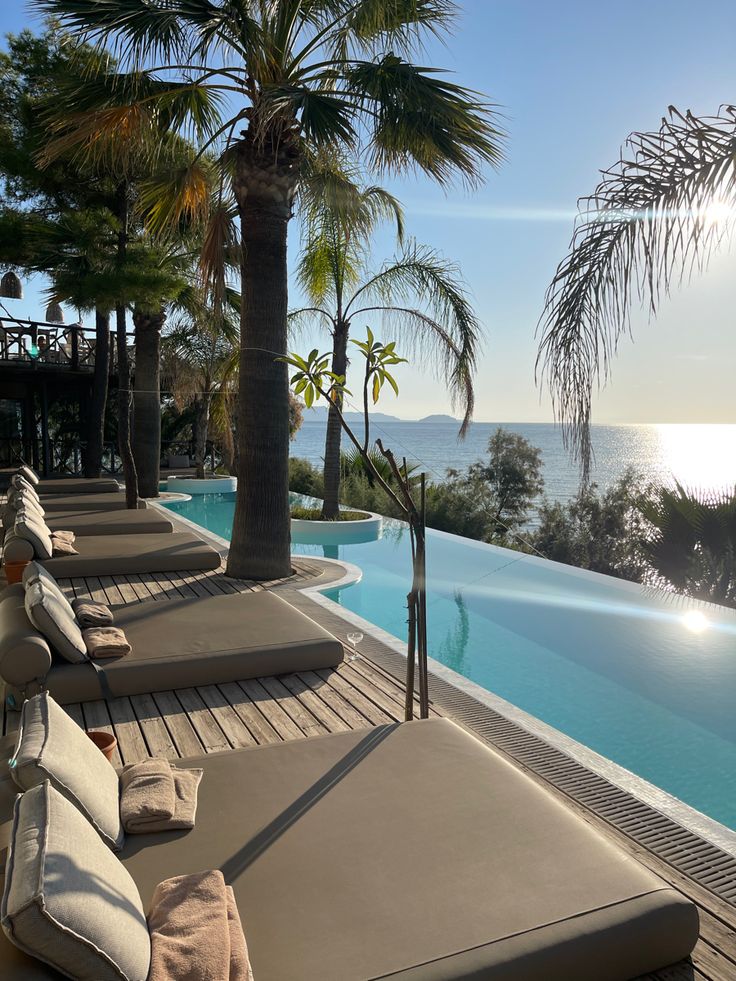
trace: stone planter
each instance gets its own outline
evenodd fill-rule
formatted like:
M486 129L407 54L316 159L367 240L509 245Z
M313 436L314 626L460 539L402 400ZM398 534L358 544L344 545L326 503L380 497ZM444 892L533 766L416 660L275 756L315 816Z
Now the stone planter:
M336 545L343 544L354 544L375 541L381 537L383 520L382 515L366 512L367 517L357 520L335 521L327 521L291 518L291 533L292 541L298 544Z
M225 476L202 479L171 476L167 478L167 491L193 495L227 493L234 493L237 488L237 478L232 476Z

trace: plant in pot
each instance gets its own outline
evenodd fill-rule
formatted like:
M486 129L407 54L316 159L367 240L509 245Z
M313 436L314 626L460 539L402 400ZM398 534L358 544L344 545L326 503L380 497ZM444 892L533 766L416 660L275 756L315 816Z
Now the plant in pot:
M344 395L351 395L345 385L345 376L330 371L330 353L320 354L316 348L305 358L294 353L282 359L294 370L290 380L296 395L301 395L308 408L321 398L336 408L341 427L360 456L367 471L398 508L409 526L412 558L412 583L407 597L408 619L408 644L405 713L405 720L412 720L416 667L418 675L420 718L427 718L429 713L427 666L425 490L425 474L421 473L417 481L410 477L405 459L400 467L392 451L384 447L380 438L375 441L376 447L389 466L393 481L385 479L371 457L369 450L370 431L369 402L377 403L385 382L398 394L398 386L389 369L408 360L397 356L394 341L384 345L376 340L368 327L366 341L352 341L365 360L362 391L364 434L361 442L346 420L343 411Z

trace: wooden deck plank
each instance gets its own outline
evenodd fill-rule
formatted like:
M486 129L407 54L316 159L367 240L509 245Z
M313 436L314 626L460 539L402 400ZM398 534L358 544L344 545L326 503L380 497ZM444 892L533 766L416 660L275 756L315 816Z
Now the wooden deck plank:
M250 732L257 744L261 745L282 741L278 732L250 698L242 687L237 682L221 683L218 687L225 697L235 712Z
M290 715L286 713L279 700L272 698L266 688L257 681L251 679L238 682L252 701L266 718L281 739L305 738L306 734L296 725Z
M207 751L205 746L198 736L192 721L174 690L154 693L153 698L162 715L179 757L197 756Z
M175 759L179 756L159 710L151 694L130 696L130 701L140 725L142 735L148 748L149 756Z
M230 748L227 738L210 711L195 688L177 689L177 696L189 720L196 731L198 737L207 752L214 752Z
M81 705L83 715L86 729L102 730L111 734L115 735L114 729L108 707L104 700L93 700L95 701L86 702ZM122 758L117 746L113 753L111 760L112 765L116 767L122 766Z
M305 736L323 735L329 731L298 699L291 697L289 690L280 679L271 677L257 679L269 694L284 710L293 720Z
M148 750L131 703L128 697L120 697L107 702L111 719L118 742L121 759L124 764L128 764L137 762L148 757Z
M206 686L201 686L196 689L202 700L209 710L232 748L242 748L256 745L256 741L250 731L230 704L225 696L215 684Z
M292 695L296 696L299 700L329 732L349 731L351 727L325 702L319 696L316 692L312 691L309 685L296 674L282 676L280 680Z
M311 690L315 691L319 698L323 701L352 729L364 728L371 725L370 721L346 698L324 681L314 672L300 672L299 676Z
M322 680L326 682L355 707L373 725L379 725L395 721L394 717L386 712L372 700L366 697L346 680L337 669L320 669L316 673Z

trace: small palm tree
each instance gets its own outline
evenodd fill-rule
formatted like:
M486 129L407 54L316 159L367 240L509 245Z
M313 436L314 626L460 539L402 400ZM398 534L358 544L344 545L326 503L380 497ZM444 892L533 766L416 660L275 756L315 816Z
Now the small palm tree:
M449 387L453 402L461 402L464 415L459 435L464 436L472 415L474 398L473 380L480 330L457 268L440 257L434 250L410 244L401 256L374 273L369 273L369 242L379 220L394 218L400 243L403 237L403 220L397 200L378 187L359 188L352 172L337 206L324 198L305 215L303 252L298 266L298 280L311 304L290 313L291 326L309 323L328 329L333 339L331 372L344 377L348 366L348 344L352 322L379 319L405 337L404 346L419 348L423 363L433 364L438 374ZM338 392L335 400L329 404L324 457L324 485L323 518L333 521L339 510L342 393ZM368 427L363 431L367 442Z
M608 378L619 340L629 330L631 301L637 297L654 317L662 298L668 295L672 284L705 267L714 250L724 241L731 227L736 201L736 107L726 106L713 118L702 118L670 108L669 115L656 132L634 133L627 141L627 154L603 173L603 179L590 197L584 198L568 254L559 265L546 294L544 311L540 320L541 338L537 366L549 385L566 442L582 465L583 480L587 483L591 456L590 431L592 388Z
M381 173L418 169L446 186L456 175L472 185L480 179L482 166L500 161L502 141L493 110L476 94L447 80L435 68L423 68L409 60L425 37L447 33L457 6L450 0L280 0L118 0L113 4L89 0L33 0L35 7L60 19L61 24L104 43L112 41L134 71L132 77L145 91L131 106L125 120L132 122L136 109L154 104L169 112L170 97L163 82L176 76L192 92L192 119L201 123L206 96L221 100L220 122L211 126L210 145L218 145L223 173L229 175L239 211L243 250L239 422L239 486L228 565L230 575L266 579L290 574L288 483L289 411L287 370L281 359L287 351L287 231L296 196L304 190L314 157L325 148L362 156L372 170ZM196 191L197 167L193 164L167 179L180 198L190 200ZM119 115L96 117L100 127L120 126ZM94 116L81 121L94 141Z
M660 487L639 503L639 509L650 526L650 531L641 544L643 554L658 580L687 595L719 604L736 607L736 491L718 492L689 491L677 482L674 488Z

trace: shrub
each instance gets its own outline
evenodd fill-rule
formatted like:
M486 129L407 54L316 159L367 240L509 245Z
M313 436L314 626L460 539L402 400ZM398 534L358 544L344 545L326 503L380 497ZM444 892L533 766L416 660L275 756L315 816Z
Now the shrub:
M301 458L293 457L289 459L289 488L292 492L318 498L322 498L323 490L322 472L307 460Z

